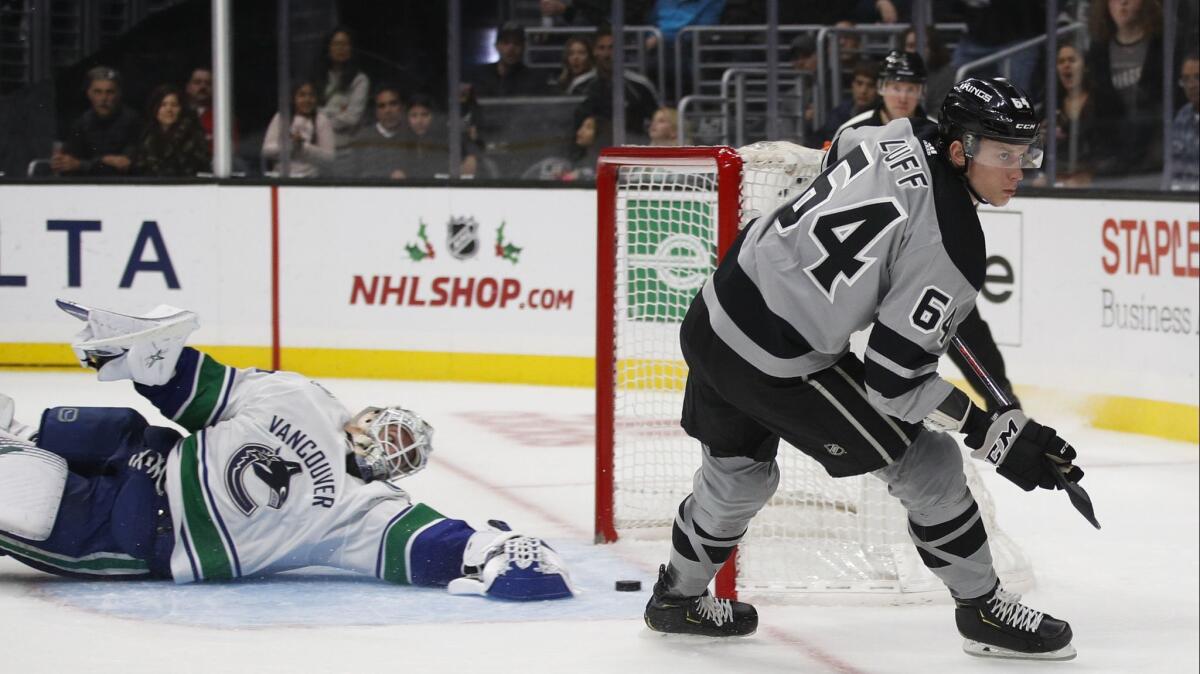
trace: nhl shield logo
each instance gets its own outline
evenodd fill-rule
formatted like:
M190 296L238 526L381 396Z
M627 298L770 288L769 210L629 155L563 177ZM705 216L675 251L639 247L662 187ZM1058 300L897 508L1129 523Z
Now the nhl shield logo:
M472 217L452 217L448 223L448 230L447 245L451 255L457 259L464 260L472 257L479 251L479 240L478 235L479 223Z

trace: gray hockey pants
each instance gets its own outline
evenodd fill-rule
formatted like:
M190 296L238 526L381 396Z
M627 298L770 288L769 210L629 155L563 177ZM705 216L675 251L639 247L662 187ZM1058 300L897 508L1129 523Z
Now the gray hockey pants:
M910 536L926 566L945 583L953 596L961 598L979 597L991 590L997 580L980 512L967 486L960 451L952 438L944 433L922 431L898 461L871 473L888 484L889 493L899 499L908 512ZM673 528L671 560L672 593L690 596L701 594L743 536L750 521L774 493L780 480L776 461L759 462L745 457L713 457L705 446L701 466L694 476L693 493L680 504Z

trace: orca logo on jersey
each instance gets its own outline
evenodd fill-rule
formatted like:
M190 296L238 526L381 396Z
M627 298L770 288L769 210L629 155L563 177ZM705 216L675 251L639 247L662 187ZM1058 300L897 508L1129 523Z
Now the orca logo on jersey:
M268 489L268 506L275 509L280 509L288 498L292 476L299 474L302 470L300 463L288 461L279 456L278 450L257 444L245 444L230 457L224 475L226 488L234 504L244 516L249 517L258 509L259 505L245 484L245 474L248 469L252 469L254 474Z

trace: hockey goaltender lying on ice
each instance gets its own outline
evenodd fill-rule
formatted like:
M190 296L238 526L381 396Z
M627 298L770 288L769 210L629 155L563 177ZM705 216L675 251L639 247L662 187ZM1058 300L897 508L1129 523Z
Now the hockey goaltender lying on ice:
M99 381L131 379L137 391L190 435L151 424L130 408L56 407L46 409L37 423L27 425L13 419L13 398L0 393L0 552L32 567L57 575L86 578L170 578L179 583L260 576L306 566L330 566L401 584L446 587L453 594L471 594L510 600L569 598L574 592L560 556L543 540L515 532L498 520L479 530L410 498L395 482L422 469L429 460L433 430L418 414L398 406L370 407L353 415L322 386L296 373L231 368L184 344L199 324L196 314L163 305L139 317L58 301L63 310L87 324L71 345L83 366L97 369Z

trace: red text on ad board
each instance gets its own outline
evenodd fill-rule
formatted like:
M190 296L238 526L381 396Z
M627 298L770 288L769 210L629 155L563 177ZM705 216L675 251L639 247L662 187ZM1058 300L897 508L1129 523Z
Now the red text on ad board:
M542 288L524 289L520 280L512 278L438 276L432 278L413 276L354 275L349 304L382 305L421 307L495 308L535 309L540 310L568 310L572 308L574 291L570 289Z
M1134 275L1191 277L1200 277L1200 221L1182 221L1111 219L1105 221L1102 227L1102 242L1106 251L1101 260L1105 272L1111 275L1119 273Z

